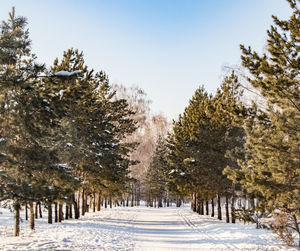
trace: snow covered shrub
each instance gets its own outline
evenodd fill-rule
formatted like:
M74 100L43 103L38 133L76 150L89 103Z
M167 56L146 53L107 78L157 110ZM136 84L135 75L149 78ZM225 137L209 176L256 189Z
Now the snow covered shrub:
M294 219L292 215L288 213L286 209L281 209L279 212L274 214L274 218L271 222L271 230L276 234L278 238L282 240L288 245L294 245L295 243L294 239L295 237L293 231L294 233Z

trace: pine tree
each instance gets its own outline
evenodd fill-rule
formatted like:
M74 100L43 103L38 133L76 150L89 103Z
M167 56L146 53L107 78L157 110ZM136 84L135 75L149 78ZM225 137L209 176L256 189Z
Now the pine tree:
M94 74L92 69L90 71L84 63L83 53L76 50L70 49L64 53L62 61L55 60L54 64L51 70L55 77L57 72L65 71L74 72L80 72L81 77L76 79L49 80L48 86L52 93L51 103L61 118L61 131L62 139L59 146L61 150L61 158L73 169L72 174L81 179L82 199L82 214L85 214L85 197L97 193L102 190L107 191L112 194L125 189L125 184L128 177L128 167L132 163L128 158L128 152L134 148L135 143L122 143L122 140L136 129L135 123L129 116L133 113L128 107L127 101L123 99L114 100L115 92L111 90L108 79L105 73L101 72Z
M67 203L67 208L74 204L75 218L79 217L78 205L74 193L80 189L86 190L82 194L84 198L91 194L95 197L95 193L106 189L113 194L121 194L126 188L129 178L129 166L136 163L129 158L129 153L136 147L136 142L127 143L123 140L136 129L136 123L132 118L133 113L129 108L126 99L115 99L115 92L111 90L107 76L102 72L94 74L93 70L89 70L84 63L83 54L73 49L66 51L62 61L55 60L53 67L48 72L44 66L36 63L36 57L31 52L29 34L26 29L26 19L22 17L16 17L13 9L9 20L1 25L0 48L0 109L1 113L0 126L1 200L12 200L15 213L15 236L19 236L19 212L22 204L29 204L30 210L30 227L34 229L34 218L33 203L46 203L49 213L47 222L52 223L52 203L59 206L59 221L62 221L62 203Z
M15 17L14 7L7 21L2 23L1 29L0 46L0 73L1 93L0 97L1 109L0 130L2 145L1 143L2 156L1 161L2 171L0 176L3 200L12 200L14 205L15 215L15 225L14 236L19 235L19 213L20 205L25 202L44 198L46 189L41 189L47 183L42 174L47 165L51 164L55 154L51 149L47 148L43 141L39 139L46 130L47 120L48 115L45 106L41 105L42 99L39 92L40 82L38 79L39 75L44 71L44 65L38 65L35 61L36 57L30 51L30 42L28 30L25 29L26 25L26 19L22 17Z
M169 191L178 196L185 196L191 193L193 187L191 183L189 182L190 176L186 174L186 167L184 163L184 160L190 157L189 150L188 145L189 147L189 140L188 135L186 135L183 129L183 119L182 115L179 115L178 121L173 121L173 132L168 135L167 142L168 154L167 159L168 165L167 163L165 172L167 177L167 187Z
M242 125L243 117L246 112L246 109L242 102L242 97L243 93L240 87L240 83L237 77L233 71L230 76L225 77L222 84L218 90L213 102L213 118L214 124L222 125L222 134L219 139L222 144L220 145L223 150L222 155L218 157L222 160L220 166L221 174L219 174L219 183L221 190L219 193L222 193L225 198L226 222L229 223L229 199L231 196L231 215L232 223L235 223L235 210L234 206L235 202L235 184L225 176L226 165L230 169L236 169L240 168L236 160L230 156L230 153L235 151L238 148L242 148L245 140L245 134Z
M240 101L241 94L237 77L233 74L225 79L221 87L214 96L208 94L203 87L197 89L179 122L175 123L173 128L174 132L169 139L169 166L177 166L170 175L176 183L182 182L186 190L192 195L193 199L192 208L200 214L204 214L204 202L206 202L207 212L208 215L208 200L213 199L216 195L218 204L218 218L222 220L221 207L221 196L225 196L226 212L226 221L229 222L229 196L233 195L233 184L223 173L226 166L229 165L236 167L237 163L228 158L226 153L243 144L243 130L240 125L245 110ZM176 171L180 166L180 172ZM238 114L235 118L234 114Z
M267 209L271 212L277 209L283 210L287 213L291 215L292 223L281 227L290 227L300 235L298 222L299 216L299 172L300 168L299 153L300 132L298 127L300 120L299 77L299 32L300 24L299 11L296 1L289 0L293 13L289 20L282 21L273 15L274 24L267 33L268 34L266 53L261 56L250 48L241 45L242 53L242 62L244 67L249 70L249 83L260 92L267 102L267 108L263 110L258 109L254 104L249 110L249 114L246 118L244 127L247 135L247 139L244 149L244 154L240 154L239 163L243 169L233 172L233 177L238 178L243 186L249 192L254 193L262 198L266 203Z
M203 86L195 91L194 95L190 101L188 106L185 110L183 124L185 133L189 136L189 157L184 162L187 169L186 173L191 177L191 181L193 185L194 203L193 201L194 208L199 214L204 214L203 205L203 201L215 197L216 192L214 184L212 185L214 178L212 178L213 170L212 160L211 156L212 152L210 145L212 138L210 137L211 133L211 121L207 113L207 110L212 96L207 93Z
M149 202L153 200L157 201L158 203L158 207L162 207L162 202L164 198L166 200L167 195L166 184L166 180L167 172L166 174L167 159L166 159L168 151L164 139L161 137L159 137L157 142L155 151L152 157L149 168L148 167L146 178L147 186L147 190L146 192Z

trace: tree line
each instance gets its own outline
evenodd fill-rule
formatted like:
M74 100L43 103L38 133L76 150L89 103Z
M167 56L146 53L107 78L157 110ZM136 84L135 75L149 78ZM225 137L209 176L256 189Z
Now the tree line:
M222 220L221 199L225 201L225 208L226 222L235 223L236 219L254 222L259 227L265 227L271 229L288 244L293 244L296 235L300 236L299 224L300 212L300 129L300 80L299 76L300 64L299 54L300 50L300 21L298 4L297 0L287 0L293 13L288 20L281 20L273 15L273 24L267 32L266 50L261 55L251 48L241 45L242 75L233 70L224 80L214 95L208 93L203 86L197 89L184 111L173 124L172 132L164 139L159 140L148 171L148 191L155 199L162 200L170 192L182 197L192 197L191 208L200 214L214 215L216 206L218 219ZM254 100L248 103L243 93L248 90L259 95L264 105Z
M29 217L30 228L34 230L34 219L42 215L42 205L48 210L48 223L60 222L64 219L73 218L77 219L91 208L100 211L101 205L106 206L114 204L133 205L138 203L140 199L138 174L132 175L131 169L144 160L135 155L140 146L146 146L150 144L139 140L139 136L148 139L154 136L157 131L146 134L142 128L166 128L166 119L161 115L149 116L149 102L145 97L145 93L137 87L127 90L120 86L110 84L107 75L102 71L96 72L85 64L83 52L73 49L66 50L61 59L55 59L51 67L38 63L36 55L32 53L26 18L15 15L14 7L7 21L3 21L0 27L0 166L0 200L9 203L14 212L14 236L20 235L20 209L25 208L26 221ZM151 149L144 151L144 155L151 153ZM54 218L52 215L54 205Z

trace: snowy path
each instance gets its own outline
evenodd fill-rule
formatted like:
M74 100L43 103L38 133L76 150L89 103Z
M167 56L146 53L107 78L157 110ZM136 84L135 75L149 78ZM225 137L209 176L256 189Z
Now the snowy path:
M208 216L200 216L187 208L169 208L158 209L146 208L139 213L135 221L135 250L202 250L274 250L298 250L279 245L270 232L265 230L259 230L255 229L254 225L232 224L221 222Z
M262 230L256 230L254 225L232 224L228 224L219 221L208 216L200 216L188 209L188 207L180 208L160 208L160 209L141 207L133 208L121 208L105 209L98 213L89 213L79 220L67 220L60 224L47 225L46 219L40 219L37 221L36 232L31 234L28 228L28 223L22 225L21 238L10 237L11 229L5 230L5 224L12 224L5 214L0 215L0 250L85 250L162 250L281 250L299 250L295 248L289 248L279 244L270 231Z

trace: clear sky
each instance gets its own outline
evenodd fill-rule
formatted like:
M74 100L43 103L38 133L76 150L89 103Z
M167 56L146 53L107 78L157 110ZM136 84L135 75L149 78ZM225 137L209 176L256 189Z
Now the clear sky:
M80 0L0 0L0 20L7 19L11 7L15 5L17 15L28 17L29 29L33 43L32 47L40 62L44 62L49 66L57 56L61 58L63 51L71 47L84 51L87 65L97 71L104 70L109 76L111 83L118 83L127 86L136 85L143 88L152 102L152 112L161 112L170 119L177 118L178 114L183 112L194 92L200 85L204 85L209 92L214 92L221 83L224 72L223 67L227 65L233 66L240 63L240 53L239 44L250 45L259 52L264 49L266 37L266 31L272 23L271 15L274 14L281 18L287 18L292 13L285 0Z

